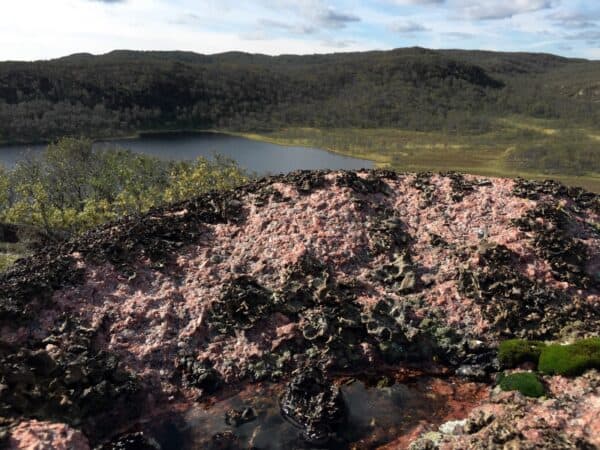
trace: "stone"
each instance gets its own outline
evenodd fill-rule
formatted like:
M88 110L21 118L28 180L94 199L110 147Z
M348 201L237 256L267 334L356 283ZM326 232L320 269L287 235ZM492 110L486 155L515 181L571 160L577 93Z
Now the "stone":
M345 406L340 389L329 381L318 368L307 368L297 372L287 385L281 398L280 403L283 416L295 426L301 430L303 438L309 443L315 445L326 445L332 438L336 427L345 420L346 414Z
M236 427L240 426L246 423L254 421L257 417L256 413L253 408L249 407L239 409L231 409L226 412L225 417L225 423L231 426Z
M467 422L467 419L450 421L441 424L439 428L439 432L443 434L461 434Z

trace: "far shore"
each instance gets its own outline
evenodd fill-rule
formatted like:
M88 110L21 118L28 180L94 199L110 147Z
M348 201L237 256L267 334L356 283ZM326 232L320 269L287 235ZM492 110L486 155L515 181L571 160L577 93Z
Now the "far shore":
M403 158L403 153L391 154L380 149L357 149L343 144L329 145L322 141L321 135L338 135L344 131L364 134L366 137L373 138L379 133L383 135L393 133L398 135L405 133L414 139L413 132L406 132L402 130L380 129L363 130L323 129L298 128L307 134L301 138L292 138L286 135L286 130L274 131L250 132L221 129L206 129L183 128L179 129L153 129L113 135L103 135L91 137L95 142L114 140L133 140L146 136L191 133L210 133L226 135L288 147L316 148L340 155L372 161L377 168L387 168L410 172L430 171L441 172L450 170L484 176L515 178L520 177L537 180L554 179L570 186L579 186L596 193L600 193L600 178L597 174L575 175L547 174L507 167L499 162L499 154L480 163L461 157L454 160L431 158L431 154L426 157ZM36 142L0 142L0 146L48 145L50 140L41 140ZM390 142L398 138L394 136L386 138Z

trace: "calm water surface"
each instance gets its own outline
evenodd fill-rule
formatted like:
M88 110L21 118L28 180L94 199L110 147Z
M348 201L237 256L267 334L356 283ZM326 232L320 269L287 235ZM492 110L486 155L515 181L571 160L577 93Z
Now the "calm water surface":
M283 173L300 169L350 169L371 168L375 165L370 161L340 155L316 148L294 147L281 146L222 134L210 133L166 133L141 136L134 139L116 139L98 142L94 146L98 148L116 145L141 153L158 157L167 160L192 160L200 156L209 157L218 154L234 159L241 167L261 175ZM19 146L0 146L0 163L12 168L20 158L28 151L39 154L46 145Z
M266 450L318 450L315 446L308 444L301 436L301 432L281 415L279 400L283 388L283 384L258 384L244 388L241 392L212 404L208 407L200 404L177 415L169 414L158 416L137 424L130 431L140 431L160 444L162 450L220 450L232 448ZM332 430L335 437L333 442L322 448L333 450L348 450L352 449L373 450L405 436L409 438L412 433L425 423L429 423L432 430L450 418L456 419L451 402L464 402L458 413L465 418L472 406L476 390L463 396L457 393L458 386L469 384L458 380L446 380L424 377L407 383L396 383L386 387L370 386L359 380L349 380L340 387L347 412L346 420ZM245 408L252 408L255 419L238 426L228 424L225 418L228 410L241 410ZM393 448L404 448L402 444Z

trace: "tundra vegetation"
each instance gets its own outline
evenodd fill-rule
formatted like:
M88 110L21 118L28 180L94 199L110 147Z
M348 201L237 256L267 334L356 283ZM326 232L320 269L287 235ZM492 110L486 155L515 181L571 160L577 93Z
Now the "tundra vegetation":
M552 178L563 182L568 185L581 186L591 191L600 192L600 137L592 126L573 126L549 119L534 119L521 116L514 116L509 118L495 119L491 128L481 132L451 132L447 130L416 131L396 129L340 129L288 128L270 132L234 133L249 138L284 145L317 147L355 157L373 160L378 166L413 172L426 171L457 171L490 176L523 177L530 179Z

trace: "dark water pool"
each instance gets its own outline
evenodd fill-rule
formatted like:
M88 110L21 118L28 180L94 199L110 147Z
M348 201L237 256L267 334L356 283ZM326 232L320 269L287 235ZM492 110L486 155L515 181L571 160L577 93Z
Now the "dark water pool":
M348 413L346 421L335 430L336 440L320 447L305 443L300 431L280 414L279 398L283 387L279 385L262 385L250 387L235 395L207 407L199 406L191 409L175 418L171 415L155 418L148 422L137 425L136 430L157 443L162 450L181 449L235 449L280 450L325 448L342 450L354 448L373 449L392 442L402 448L402 436L408 438L424 425L435 430L442 422L466 416L483 388L477 384L430 378L424 378L408 383L396 383L389 386L371 386L362 381L354 379L346 380L341 388ZM227 412L233 410L240 411L250 407L255 419L237 426L226 423Z
M284 173L300 169L350 169L371 168L375 165L371 161L348 157L315 148L281 146L218 133L167 133L147 135L133 139L117 139L99 142L95 144L97 148L116 145L141 153L167 160L192 160L200 156L211 157L216 153L234 159L243 168L262 175ZM39 153L44 149L44 145L0 146L0 163L11 168L28 151Z

